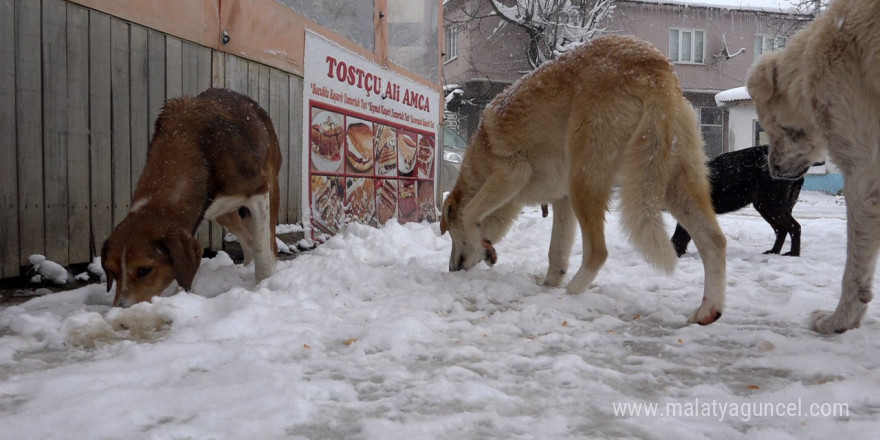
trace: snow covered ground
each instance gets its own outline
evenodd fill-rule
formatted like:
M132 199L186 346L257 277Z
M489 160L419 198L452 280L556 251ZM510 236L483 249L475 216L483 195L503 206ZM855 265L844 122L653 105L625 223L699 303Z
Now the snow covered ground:
M183 293L126 309L109 309L112 298L101 284L50 295L0 311L0 439L551 439L628 438L651 439L869 439L880 433L880 308L872 307L859 330L825 337L807 329L807 316L815 309L836 306L845 255L845 210L842 198L804 191L794 213L803 226L802 258L761 255L773 242L772 230L751 208L719 218L728 239L728 299L723 318L711 326L685 325L686 316L700 303L703 270L693 244L671 277L653 271L625 241L614 211L607 221L610 258L590 290L575 297L537 283L545 271L551 221L529 207L498 248L499 263L491 269L482 264L468 272L447 272L450 238L439 234L438 225L395 224L379 229L356 225L312 251L280 264L279 273L254 288L252 268L237 267L224 255L203 262L192 294ZM580 262L579 242L572 258L572 272Z

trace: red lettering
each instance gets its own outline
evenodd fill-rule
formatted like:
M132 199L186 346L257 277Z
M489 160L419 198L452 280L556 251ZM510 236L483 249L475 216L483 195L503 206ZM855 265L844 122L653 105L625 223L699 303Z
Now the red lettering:
M327 56L325 61L328 63L329 67L328 74L326 75L330 78L334 78L334 69L336 65L337 61L336 59L330 56Z

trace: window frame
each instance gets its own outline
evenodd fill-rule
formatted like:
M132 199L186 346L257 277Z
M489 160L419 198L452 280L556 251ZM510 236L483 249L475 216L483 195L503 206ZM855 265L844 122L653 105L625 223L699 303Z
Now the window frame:
M673 63L691 65L706 65L706 32L704 29L684 28L674 28L669 28L669 44L668 57ZM684 34L690 34L690 43L687 48L691 57L688 61L681 58L685 48L682 43ZM677 43L673 53L673 33L676 33ZM697 49L698 44L696 36L699 32L700 37L699 52ZM695 55L699 53L700 61L695 61Z
M787 42L787 38L783 36L775 36L770 34L756 33L754 39L754 57L756 61L761 55L768 53L774 53L779 51L784 48ZM772 49L768 50L766 48L766 40L772 40Z
M445 53L443 57L443 63L446 64L458 58L458 37L459 33L458 24L451 24L444 27L444 44Z

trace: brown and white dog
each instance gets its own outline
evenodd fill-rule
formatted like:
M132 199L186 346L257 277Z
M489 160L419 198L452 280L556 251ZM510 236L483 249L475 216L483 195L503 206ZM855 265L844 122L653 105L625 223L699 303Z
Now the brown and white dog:
M274 273L277 253L275 233L279 203L278 175L282 158L273 125L267 113L250 97L225 89L210 89L194 97L185 96L167 101L155 123L155 131L149 147L147 162L135 189L129 214L117 226L103 245L102 260L109 293L115 281L117 291L112 305L125 307L163 293L176 280L180 287L190 290L201 259L202 248L194 235L203 219L215 220L238 237L245 254L245 263L255 259L256 281L261 281Z

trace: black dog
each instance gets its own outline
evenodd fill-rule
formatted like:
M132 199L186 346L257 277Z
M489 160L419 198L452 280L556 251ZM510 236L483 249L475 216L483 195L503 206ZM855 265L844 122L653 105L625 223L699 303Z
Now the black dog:
M768 146L759 146L722 154L707 163L712 184L711 198L717 215L732 212L751 204L772 227L776 235L775 244L765 254L780 254L787 233L791 236L791 250L784 255L799 256L800 250L800 225L791 215L805 178L794 180L773 179L769 173L767 160ZM671 240L679 256L684 254L691 239L690 234L678 223Z

